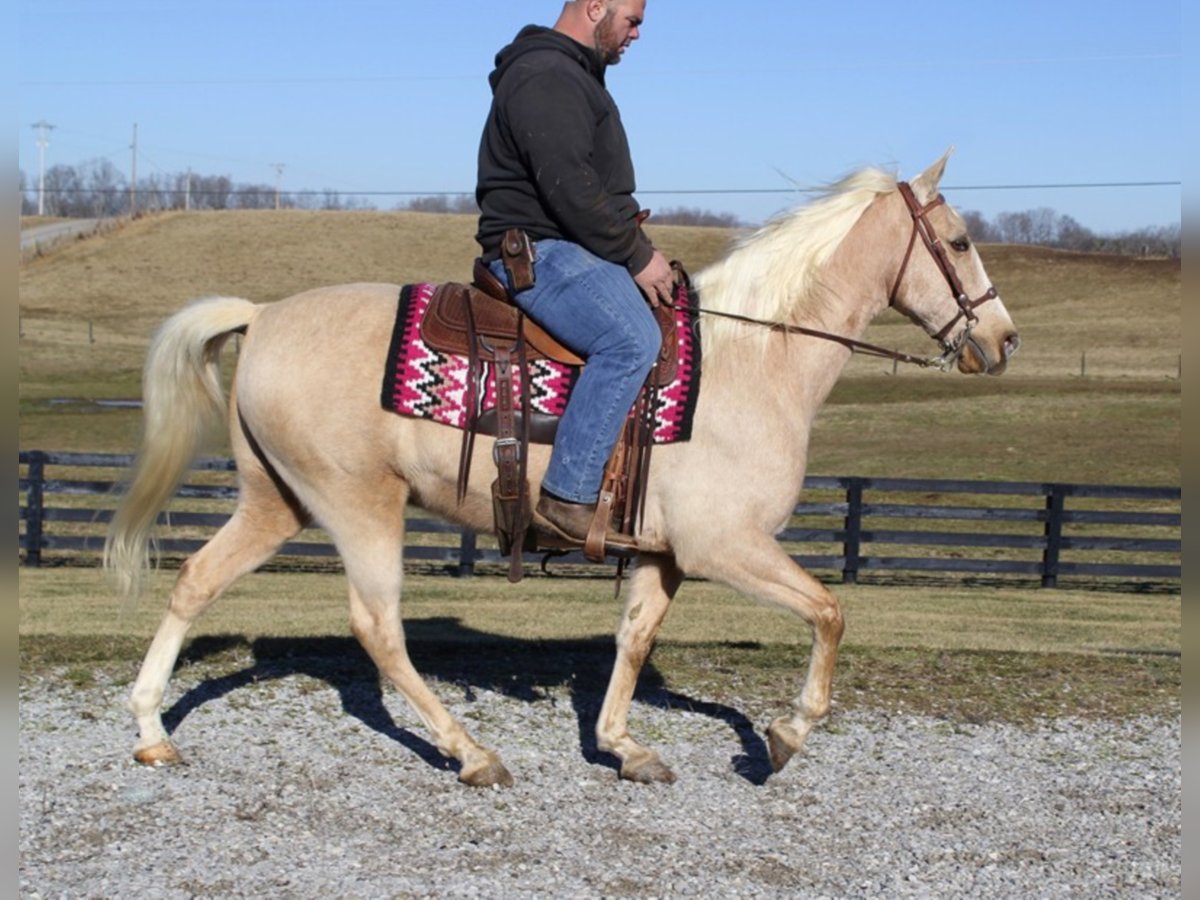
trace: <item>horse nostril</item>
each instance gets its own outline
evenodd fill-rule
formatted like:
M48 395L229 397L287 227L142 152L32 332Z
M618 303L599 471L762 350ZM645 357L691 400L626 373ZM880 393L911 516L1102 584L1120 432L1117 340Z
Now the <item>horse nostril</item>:
M1019 349L1021 344L1021 340L1018 334L1014 332L1007 337L1003 344L1004 352L1004 356L1006 360L1011 358Z

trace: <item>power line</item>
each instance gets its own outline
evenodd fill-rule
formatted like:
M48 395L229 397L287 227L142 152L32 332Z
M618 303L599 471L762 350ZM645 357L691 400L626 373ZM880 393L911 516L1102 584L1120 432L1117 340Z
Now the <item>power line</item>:
M832 71L868 71L880 69L895 71L898 65L911 69L945 69L955 67L1015 67L1091 63L1126 63L1180 60L1184 54L1176 52L1148 52L1127 54L1091 54L1036 57L977 57L954 60L933 60L909 59L902 63L891 60L886 61L854 60L759 69L717 67L703 68L644 69L639 72L640 77L660 77L666 75L677 77L779 76ZM483 81L488 73L481 71L476 73L411 73L352 76L335 75L321 76L286 75L273 77L213 78L192 79L155 77L99 80L33 80L18 82L18 87L58 88L65 87L176 87L318 85L424 82Z
M1142 181L1140 182L1089 182L1067 183L995 184L985 185L942 185L942 191L975 191L1077 189L1126 188L1181 186L1182 181ZM744 188L667 190L663 189L639 190L637 194L703 194L707 195L742 194L828 193L829 187L793 187L791 188Z
M995 191L1018 190L1143 188L1156 187L1180 187L1183 181L1164 181L1089 182L970 185L949 185L941 187L943 191ZM755 195L805 193L827 193L828 187L794 187L788 188L647 189L636 191L640 195ZM333 193L357 196L402 196L417 197L438 196L449 197L474 194L474 189L451 190L346 190L329 188L325 189L300 189L283 192L288 195L306 196ZM53 188L54 193L116 193L118 189L93 189L82 187ZM235 188L220 192L229 195L261 193L261 187ZM282 173L283 164L272 164L278 175ZM214 192L196 191L200 194Z

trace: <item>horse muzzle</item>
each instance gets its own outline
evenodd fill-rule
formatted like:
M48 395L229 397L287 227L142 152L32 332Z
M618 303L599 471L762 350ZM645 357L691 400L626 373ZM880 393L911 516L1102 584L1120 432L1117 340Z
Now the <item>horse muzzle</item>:
M989 352L988 346L991 342L981 335L973 332L966 337L965 345L958 361L958 370L964 374L1001 375L1006 369L1009 361L1018 350L1021 342L1019 334L1014 330L1007 330L995 343Z

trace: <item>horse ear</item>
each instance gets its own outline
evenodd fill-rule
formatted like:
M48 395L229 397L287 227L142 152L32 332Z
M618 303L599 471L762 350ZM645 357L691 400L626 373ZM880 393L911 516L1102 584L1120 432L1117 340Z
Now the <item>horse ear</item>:
M955 148L951 145L942 156L919 176L910 183L916 197L923 206L936 198L940 182L950 155L954 152Z

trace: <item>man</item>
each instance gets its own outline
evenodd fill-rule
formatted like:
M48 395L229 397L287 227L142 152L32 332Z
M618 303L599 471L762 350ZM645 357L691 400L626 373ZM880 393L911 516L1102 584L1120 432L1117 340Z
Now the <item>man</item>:
M520 227L535 244L534 285L514 293L514 301L540 326L586 361L560 425L536 511L561 535L582 543L593 518L606 462L659 349L662 335L648 306L670 298L672 275L669 264L638 226L633 166L618 109L605 87L606 67L619 63L628 46L640 36L646 0L568 0L553 28L527 26L498 55L490 80L494 98L480 144L477 200L481 211L477 239L493 274L507 280L498 249L505 230ZM605 542L613 549L632 549L634 540L609 529Z

